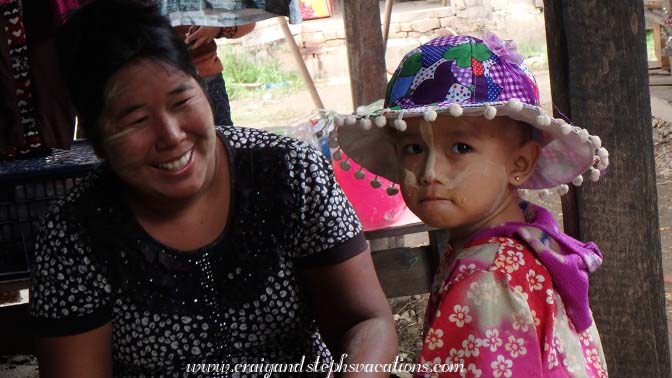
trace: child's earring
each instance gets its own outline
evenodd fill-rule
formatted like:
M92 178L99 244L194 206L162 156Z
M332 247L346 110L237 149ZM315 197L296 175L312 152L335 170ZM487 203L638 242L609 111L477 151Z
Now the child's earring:
M515 176L514 179L516 182L520 182L521 178L520 176Z

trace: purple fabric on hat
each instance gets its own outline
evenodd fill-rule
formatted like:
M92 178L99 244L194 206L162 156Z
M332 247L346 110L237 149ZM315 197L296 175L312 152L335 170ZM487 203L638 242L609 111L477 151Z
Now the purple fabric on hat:
M423 105L440 102L444 100L449 91L451 86L456 82L456 80L451 71L451 62L446 61L438 65L434 73L434 77L427 79L420 83L411 96L412 101L416 104Z
M538 94L530 84L526 74L521 70L505 62L499 62L501 63L490 66L489 73L493 81L502 88L499 98L502 100L517 99L530 105L535 106L539 104Z
M463 43L466 43L475 40L475 38L467 36L461 35L452 35L450 36L441 36L433 39L426 43L427 45L442 46L451 46Z
M518 236L532 248L551 275L554 285L561 297L565 306L567 314L572 321L577 331L581 332L589 328L592 323L592 317L589 305L588 293L589 283L589 274L595 271L602 263L603 255L593 242L583 243L561 232L551 214L545 209L527 202L522 202L521 207L524 211L526 222L510 222L491 228L482 231L471 239L505 236L510 237Z
M472 84L472 78L473 74L471 68L471 67L464 68L457 65L456 62L452 62L451 70L453 74L460 84L465 85L463 86L470 87Z
M421 45L420 48L422 52L422 67L428 67L432 65L443 58L443 55L447 49L447 47L443 46L425 45Z
M483 43L495 54L502 60L512 64L518 65L524 62L524 57L518 53L515 42L508 40L502 40L495 34L490 32L486 32L483 38Z

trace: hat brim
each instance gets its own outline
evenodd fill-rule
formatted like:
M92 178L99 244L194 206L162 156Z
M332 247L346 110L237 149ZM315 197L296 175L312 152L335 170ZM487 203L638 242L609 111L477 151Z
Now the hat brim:
M462 116L483 116L487 107L495 107L497 116L504 116L529 124L542 132L541 152L534 171L530 178L519 188L524 189L541 189L550 188L569 183L575 178L590 169L594 162L596 147L586 133L582 136L581 128L569 125L564 120L546 116L541 108L518 102L516 107L509 102L497 102L493 103L473 105L467 104L462 105ZM375 174L386 178L396 183L400 183L400 171L397 161L391 130L391 119L401 118L422 117L428 109L434 109L440 116L446 113L451 117L448 107L423 106L417 108L398 110L384 109L371 113L370 117L382 115L389 119L385 127L374 126L366 130L357 123L338 127L338 142L348 156L365 168Z

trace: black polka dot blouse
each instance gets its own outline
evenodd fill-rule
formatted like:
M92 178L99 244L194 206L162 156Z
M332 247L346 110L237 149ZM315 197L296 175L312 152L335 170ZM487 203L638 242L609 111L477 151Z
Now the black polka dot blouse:
M141 228L123 200L124 187L106 166L98 169L49 210L43 221L43 228L37 239L30 303L36 334L48 337L78 334L112 322L114 377L263 376L259 373L224 372L224 365L209 374L188 372L188 364L228 364L232 370L237 363L297 363L305 356L306 361L330 361L331 356L321 337L297 275L297 269L341 262L364 251L367 245L355 213L334 178L328 161L304 143L258 130L223 126L216 131L229 152L233 192L228 226L216 241L195 251L177 251L156 241ZM303 372L296 376L311 376Z

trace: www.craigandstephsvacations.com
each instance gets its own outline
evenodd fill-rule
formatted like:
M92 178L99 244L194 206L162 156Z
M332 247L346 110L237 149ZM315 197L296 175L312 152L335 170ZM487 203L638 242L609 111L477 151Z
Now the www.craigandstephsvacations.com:
M384 364L346 363L347 354L343 354L338 362L334 361L324 361L318 356L313 360L307 362L304 355L299 362L293 364L285 363L274 363L261 358L258 363L239 363L235 364L225 363L193 363L187 364L186 373L235 373L248 374L252 373L259 374L263 373L263 377L268 378L275 373L323 373L325 377L329 377L333 373L346 373L361 372L376 373L380 372L391 373L399 372L416 373L433 373L460 372L464 370L463 364L456 364L450 363L444 364L428 363L422 364L406 363L402 357L397 356L393 363Z

